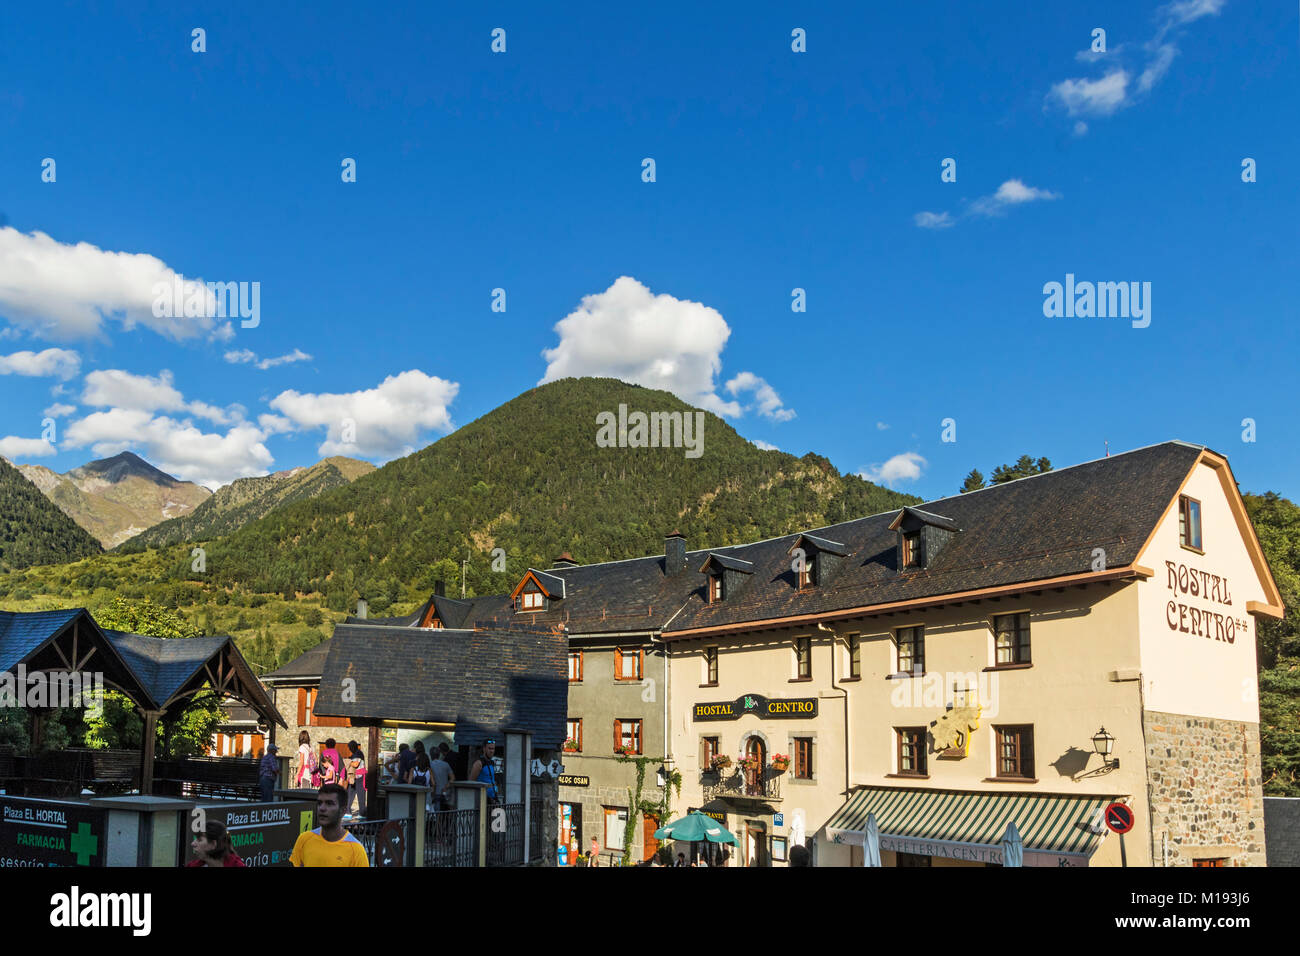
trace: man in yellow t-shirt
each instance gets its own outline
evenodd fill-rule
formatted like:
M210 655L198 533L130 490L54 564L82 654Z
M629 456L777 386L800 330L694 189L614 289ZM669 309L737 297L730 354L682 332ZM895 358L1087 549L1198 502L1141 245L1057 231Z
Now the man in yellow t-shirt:
M362 844L342 827L342 817L346 791L336 783L321 788L317 796L317 828L300 834L291 853L290 862L295 867L369 867L368 857Z

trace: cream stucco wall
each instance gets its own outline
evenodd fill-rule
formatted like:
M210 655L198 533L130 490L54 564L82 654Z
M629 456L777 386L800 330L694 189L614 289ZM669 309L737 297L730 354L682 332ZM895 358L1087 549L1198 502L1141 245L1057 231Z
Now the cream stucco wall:
M1258 723L1256 622L1246 609L1247 601L1264 601L1266 596L1236 522L1218 471L1206 462L1195 467L1182 492L1202 503L1203 555L1180 544L1177 501L1163 519L1138 562L1154 572L1153 578L1138 585L1140 621L1142 626L1141 663L1147 709L1156 711ZM1209 594L1204 594L1204 575L1191 572L1209 573Z
M785 814L785 826L771 832L788 835L793 819L802 813L806 835L812 837L844 802L846 787L843 747L845 704L830 682L833 653L836 678L847 694L850 752L847 786L878 785L981 791L1120 795L1144 802L1146 791L1139 683L1138 594L1134 585L1105 584L872 620L835 626L840 635L861 633L861 680L843 681L849 658L845 641L816 630L796 629L717 641L673 645L671 730L674 754L684 775L682 804L698 807L703 796L699 765L700 737L719 734L723 752L736 757L749 733L765 733L771 751L789 753L788 741L795 736L815 736L814 781L799 782L788 771L782 778L782 800L772 805ZM930 753L928 779L896 776L895 727L927 726L944 712L955 688L973 688L982 698L983 714L965 757L947 760ZM762 720L749 714L735 721L701 722L692 720L693 703L731 700L749 692L780 698L818 696L819 716L810 720ZM1034 725L1036 782L995 782L993 724ZM1024 610L1031 611L1031 668L988 671L994 660L992 616ZM926 677L889 678L895 669L893 629L919 624L926 627ZM1120 770L1074 779L1101 766L1090 738L1103 725L1114 737ZM813 638L813 681L792 683L795 636ZM703 646L719 645L719 687L701 688L698 662ZM1127 840L1130 865L1149 863L1149 840L1139 811L1137 827ZM821 843L819 865L849 864L849 850ZM1107 838L1094 856L1092 866L1118 862L1117 841ZM728 822L742 824L748 815L731 812Z

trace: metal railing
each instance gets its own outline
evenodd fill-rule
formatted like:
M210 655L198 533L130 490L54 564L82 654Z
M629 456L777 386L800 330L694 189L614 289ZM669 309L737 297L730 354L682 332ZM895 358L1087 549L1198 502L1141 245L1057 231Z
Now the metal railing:
M518 866L524 863L524 803L489 805L486 832L487 847L486 852L486 866Z
M393 820L371 820L344 824L344 829L361 842L373 867L414 866L414 820L409 817ZM395 842L379 842L380 834L389 823L397 823L401 836L399 857L399 845ZM387 833L392 834L391 828Z
M462 810L446 810L431 812L426 815L426 829L423 864L427 867L477 867L478 847L478 816L474 809Z
M757 800L781 800L780 775L769 767L758 771L746 772L738 770L719 771L705 771L700 775L704 793L704 803L716 798L747 798Z

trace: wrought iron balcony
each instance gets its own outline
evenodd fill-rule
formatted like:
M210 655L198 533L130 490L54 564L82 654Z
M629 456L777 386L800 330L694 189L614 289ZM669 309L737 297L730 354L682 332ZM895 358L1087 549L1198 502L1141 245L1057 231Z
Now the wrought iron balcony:
M781 801L780 780L782 775L768 766L760 770L747 772L731 768L721 771L708 770L701 773L704 799L706 803L714 799L764 801Z

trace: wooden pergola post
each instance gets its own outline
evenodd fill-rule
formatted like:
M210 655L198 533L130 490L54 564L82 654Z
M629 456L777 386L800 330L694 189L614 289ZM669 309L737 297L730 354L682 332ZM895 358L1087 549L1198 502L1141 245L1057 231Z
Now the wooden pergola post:
M142 758L140 788L140 795L151 795L154 781L154 769L156 742L157 722L162 712L153 710L143 710L142 714L144 718L144 735L142 745Z

